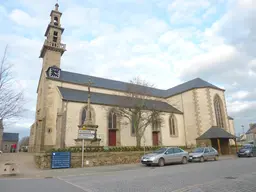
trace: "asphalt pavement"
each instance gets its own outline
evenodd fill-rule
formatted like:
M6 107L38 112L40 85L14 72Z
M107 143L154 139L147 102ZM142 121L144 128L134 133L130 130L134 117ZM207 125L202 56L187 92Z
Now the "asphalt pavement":
M229 192L256 192L256 158L242 158L240 159L232 159L228 160L212 161L201 163L191 163L184 165L173 165L162 167L145 167L139 165L135 168L118 171L96 172L89 172L86 174L67 176L62 176L54 178L43 178L34 179L22 178L16 179L6 178L0 179L0 192L13 192L17 191L22 192L43 192L47 191L52 192L130 192L169 192L173 191L178 192L223 192L221 191Z

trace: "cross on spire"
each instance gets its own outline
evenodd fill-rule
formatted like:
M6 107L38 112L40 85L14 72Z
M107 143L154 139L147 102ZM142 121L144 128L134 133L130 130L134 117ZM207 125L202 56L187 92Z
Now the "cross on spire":
M55 5L55 9L57 12L59 7L58 0L57 1Z
M88 83L85 84L88 86L88 96L89 98L91 93L90 90L91 86L93 83L89 77L89 79Z

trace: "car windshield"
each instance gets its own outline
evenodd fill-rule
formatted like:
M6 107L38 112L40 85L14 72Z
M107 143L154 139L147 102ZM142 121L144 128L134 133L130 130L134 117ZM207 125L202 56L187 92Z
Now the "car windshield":
M253 146L249 145L245 145L241 147L244 149L249 149Z
M161 148L155 151L152 152L155 153L160 154L165 152L167 148Z
M194 153L203 153L204 152L204 148L197 148L192 151Z

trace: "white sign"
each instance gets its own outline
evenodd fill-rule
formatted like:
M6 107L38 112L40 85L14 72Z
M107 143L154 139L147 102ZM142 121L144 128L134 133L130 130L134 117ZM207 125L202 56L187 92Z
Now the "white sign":
M79 128L78 133L78 139L94 139L95 137L95 133L97 133L93 130L80 130Z

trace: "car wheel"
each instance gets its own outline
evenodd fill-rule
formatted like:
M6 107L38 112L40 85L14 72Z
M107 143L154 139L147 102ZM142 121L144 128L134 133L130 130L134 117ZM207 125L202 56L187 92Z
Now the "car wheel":
M165 165L165 162L163 158L160 158L158 162L158 164L161 168L162 167Z
M253 157L253 153L250 153L250 157Z
M218 156L215 156L214 159L216 162L218 160Z
M204 156L200 157L200 162L204 162L204 157L202 157Z
M186 157L183 157L182 160L182 164L187 164L188 161Z

